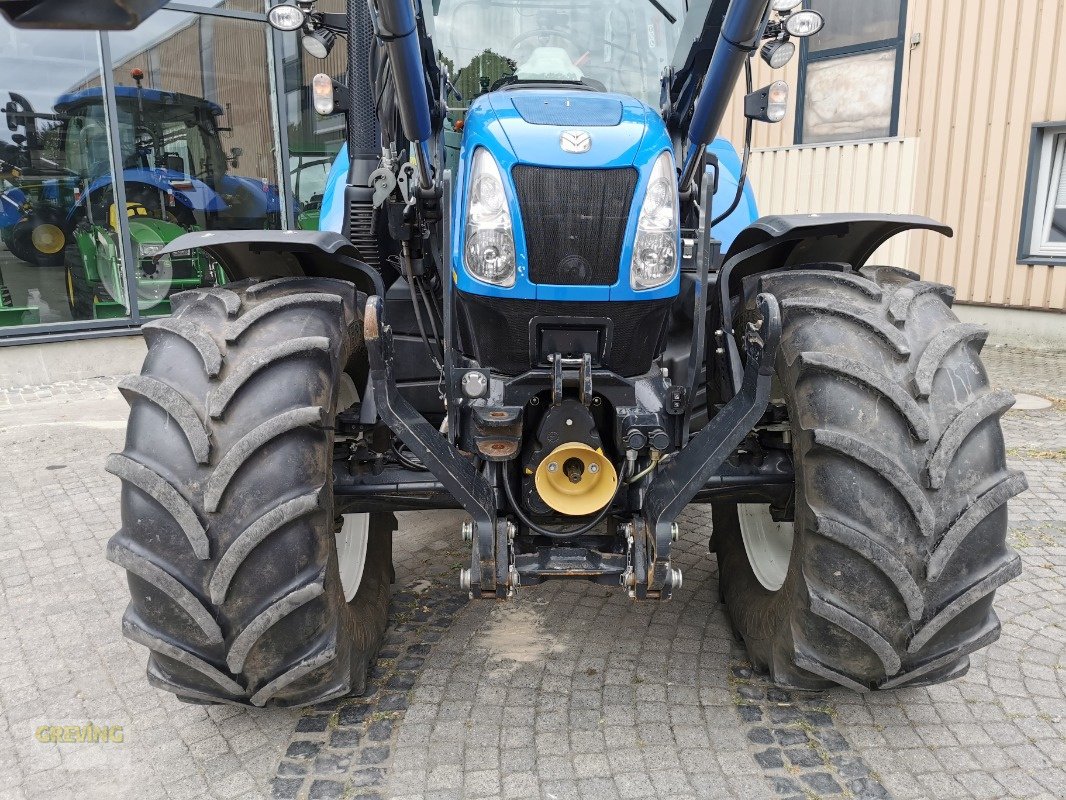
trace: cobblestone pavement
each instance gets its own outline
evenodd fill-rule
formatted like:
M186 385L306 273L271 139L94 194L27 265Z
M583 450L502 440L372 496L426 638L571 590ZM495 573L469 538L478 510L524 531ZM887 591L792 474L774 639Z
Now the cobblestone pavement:
M705 553L709 516L695 507L684 514L679 558L686 582L670 604L632 604L614 590L589 584L553 584L526 590L510 603L467 603L453 583L463 556L457 513L402 515L396 550L397 581L390 632L368 695L300 711L261 711L185 705L146 684L143 649L120 638L118 622L127 596L121 572L103 559L104 544L118 524L118 483L102 471L103 458L121 446L126 408L109 379L0 391L0 798L521 797L731 797L1066 798L1066 380L1066 355L988 348L985 359L997 384L1057 399L1054 409L1005 416L1011 466L1027 472L1032 490L1011 503L1011 542L1024 557L1025 573L998 593L1003 636L996 644L972 657L971 672L952 684L865 696L839 691L804 696L773 689L749 669L718 604L716 561ZM122 727L121 742L56 744L35 734L42 727L89 724Z

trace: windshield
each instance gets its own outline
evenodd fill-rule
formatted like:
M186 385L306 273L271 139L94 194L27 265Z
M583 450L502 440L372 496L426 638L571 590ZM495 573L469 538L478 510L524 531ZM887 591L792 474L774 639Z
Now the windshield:
M464 100L457 105L466 107L477 97L511 80L580 81L594 88L633 96L655 107L659 106L660 76L672 57L684 16L682 0L659 0L659 4L678 20L674 23L650 0L594 0L574 2L567 0L440 0L435 4L434 38L444 69Z
M119 131L124 169L142 169L162 168L199 179L211 184L226 173L225 158L217 138L217 132L209 109L179 107L147 103L141 104L121 104L119 108Z

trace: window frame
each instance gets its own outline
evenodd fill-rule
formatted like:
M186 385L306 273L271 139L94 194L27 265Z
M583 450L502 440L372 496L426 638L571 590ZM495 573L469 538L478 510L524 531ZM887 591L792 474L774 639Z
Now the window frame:
M887 137L875 137L868 139L844 139L832 141L810 143L810 146L830 146L853 141L875 141L881 139L896 139L899 133L904 58L906 54L906 36L908 21L909 0L900 0L900 18L896 36L892 38L865 42L810 53L810 38L802 39L800 46L799 72L797 90L796 119L794 139L796 145L809 144L804 141L805 99L808 65L854 55L895 51L896 57L890 127ZM812 10L812 0L803 0L803 9Z
M26 324L0 329L0 349L23 344L138 335L142 324L155 318L143 315L129 288L136 285L136 262L133 254L127 217L120 215L119 237L127 306L127 316L100 320L78 320ZM241 20L259 24L264 30L270 82L270 112L276 156L278 186L283 198L291 195L291 183L288 168L287 115L279 103L278 93L279 81L283 76L276 53L280 53L278 33L269 27L266 3L260 12L201 5L176 0L167 4L160 10L182 12L205 18L217 17ZM104 103L108 150L112 176L116 173L115 164L121 164L121 145L119 141L117 123L119 116L114 87L114 60L112 56L110 34L104 30L94 34L97 50L97 60ZM294 229L295 222L290 203L282 203L282 224L285 229ZM116 206L125 206L125 185L123 181L113 181Z
M1039 198L1039 190L1045 178L1050 179L1053 164L1042 162L1048 140L1052 139L1051 156L1054 156L1053 139L1059 135L1066 136L1066 120L1036 123L1032 125L1029 153L1023 196L1017 263L1023 265L1066 266L1066 252L1059 254L1042 254L1035 251L1035 227L1046 215L1046 205L1050 197L1050 185L1047 186L1048 197ZM1066 170L1066 159L1062 168Z

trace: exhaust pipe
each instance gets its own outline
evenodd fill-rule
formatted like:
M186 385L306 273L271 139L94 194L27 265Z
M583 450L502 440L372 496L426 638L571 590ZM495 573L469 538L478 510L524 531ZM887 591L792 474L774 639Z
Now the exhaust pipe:
M745 61L758 44L758 39L768 12L769 0L733 0L730 4L699 95L695 103L688 133L689 146L685 157L680 185L683 192L690 186L704 150L717 136Z

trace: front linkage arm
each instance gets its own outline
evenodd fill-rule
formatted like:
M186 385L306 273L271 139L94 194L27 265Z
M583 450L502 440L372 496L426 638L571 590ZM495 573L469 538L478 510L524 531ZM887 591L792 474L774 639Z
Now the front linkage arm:
M781 333L781 315L776 297L762 293L755 301L762 322L750 323L744 335L746 365L740 390L697 435L657 472L645 498L642 518L633 528L633 569L627 576L631 595L641 598L657 595L666 600L680 584L680 572L672 569L670 561L675 519L718 472L724 463L756 425L768 406L776 353Z
M384 304L379 296L368 298L364 316L364 335L370 366L370 375L377 412L381 419L421 461L473 518L473 543L470 572L470 592L475 597L489 592L499 597L508 596L509 578L506 558L497 558L497 553L507 554L509 536L506 523L497 519L494 491L489 482L475 467L472 461L465 457L401 395L395 382L392 330L383 320Z

